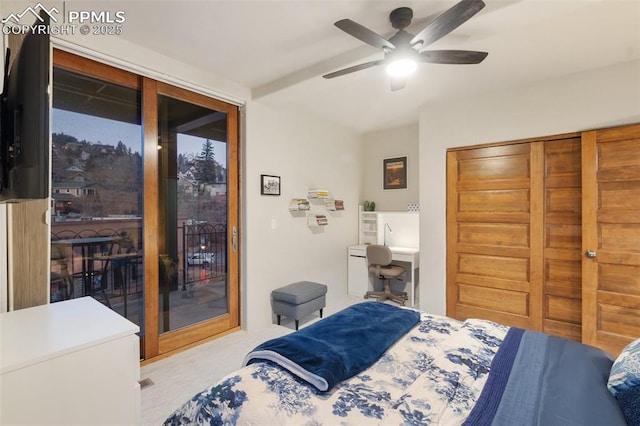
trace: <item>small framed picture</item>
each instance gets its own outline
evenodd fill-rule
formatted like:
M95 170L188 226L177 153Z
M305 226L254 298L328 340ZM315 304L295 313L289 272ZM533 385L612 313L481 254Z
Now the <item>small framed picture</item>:
M383 190L407 189L407 182L408 178L407 167L407 156L388 158L383 159Z
M261 175L261 195L273 195L277 196L281 195L280 180L280 176L265 175Z

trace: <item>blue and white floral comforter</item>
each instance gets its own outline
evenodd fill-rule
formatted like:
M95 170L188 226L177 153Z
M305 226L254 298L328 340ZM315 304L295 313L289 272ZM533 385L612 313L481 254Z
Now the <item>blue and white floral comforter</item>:
M321 392L275 365L267 362L252 364L237 371L192 398L168 418L165 424L248 424L261 425L406 424L462 424L476 403L486 382L492 361L509 328L489 321L479 320L458 321L446 317L421 313L420 322L387 351L381 358L368 369L340 383L328 392Z
M537 332L499 325L490 321L473 319L462 322L440 316L420 313L420 321L397 341L373 364L324 392L267 360L251 364L226 377L217 384L197 394L169 417L164 424L263 425L481 425L606 426L626 425L622 410L606 386L613 360L609 355L597 348ZM361 329L351 321L349 326L331 330L344 330L345 335L361 333ZM345 348L336 347L335 351L352 350L364 347L350 341Z

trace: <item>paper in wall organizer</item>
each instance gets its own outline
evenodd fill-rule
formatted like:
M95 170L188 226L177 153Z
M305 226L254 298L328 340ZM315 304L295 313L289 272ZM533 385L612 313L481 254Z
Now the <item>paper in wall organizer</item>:
M326 215L322 214L313 214L313 213L308 215L307 222L308 220L308 226L316 227L317 226L324 226L328 225L328 220Z
M310 205L308 200L306 199L292 199L289 206L289 210L292 211L305 211L310 209Z
M329 198L329 191L325 190L315 189L308 191L308 198Z

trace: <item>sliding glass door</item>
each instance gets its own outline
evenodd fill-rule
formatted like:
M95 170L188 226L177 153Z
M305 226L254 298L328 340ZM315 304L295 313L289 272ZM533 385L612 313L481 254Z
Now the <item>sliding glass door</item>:
M207 97L160 83L157 85L158 161L159 269L160 294L159 309L160 353L182 346L185 333L180 331L190 327L190 333L205 336L214 330L237 326L237 307L229 302L237 299L237 277L229 274L229 270L237 270L237 142L237 108Z
M90 295L141 327L141 356L151 358L172 351L238 326L238 130L236 106L56 50L54 54L52 134L51 302Z

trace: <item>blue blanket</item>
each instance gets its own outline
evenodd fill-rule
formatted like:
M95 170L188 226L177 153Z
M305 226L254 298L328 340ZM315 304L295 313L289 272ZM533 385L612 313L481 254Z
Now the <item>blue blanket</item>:
M328 391L338 383L359 373L373 364L391 346L419 322L420 316L419 312L383 303L371 302L364 302L349 307L316 323L288 335L268 341L258 346L246 356L243 366L265 360L274 362L312 385L321 391Z
M588 425L626 425L622 412L615 399L608 391L606 385L612 361L608 354L594 347L532 331L511 328L492 362L488 379L476 404L464 424L469 425Z

